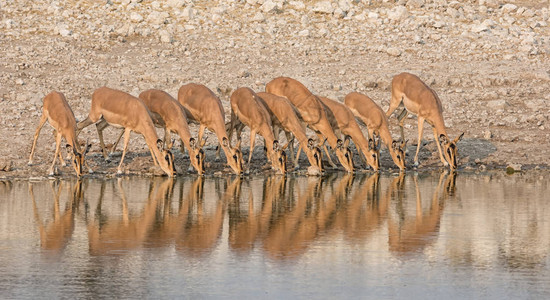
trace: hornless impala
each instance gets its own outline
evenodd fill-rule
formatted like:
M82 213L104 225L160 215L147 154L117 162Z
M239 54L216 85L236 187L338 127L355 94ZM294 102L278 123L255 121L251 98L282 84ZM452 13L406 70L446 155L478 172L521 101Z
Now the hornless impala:
M286 155L283 149L279 148L279 143L274 137L271 118L268 111L261 102L255 92L249 88L241 87L234 91L230 97L230 101L232 110L231 115L231 119L229 131L230 140L234 129L236 130L238 142L241 140L241 133L245 126L250 127L250 148L248 162L249 168L254 148L256 133L260 134L264 139L268 157L272 164L273 169L282 174L286 173Z
M445 166L449 165L452 171L457 168L457 162L456 158L457 152L457 148L456 144L463 136L464 132L454 140L451 141L447 135L442 114L442 107L441 102L435 91L430 88L415 75L408 73L402 73L395 76L392 81L392 94L390 104L385 116L389 117L398 107L403 102L405 108L398 117L402 141L404 138L403 123L409 111L418 116L418 143L413 165L418 166L418 155L421 143L424 121L427 121L432 127L441 160ZM443 147L443 154L441 147L440 142Z
M191 137L184 109L179 102L167 93L163 91L154 89L150 89L141 93L139 97L150 110L153 121L157 126L165 129L165 135L164 139L168 150L173 146L170 137L170 131L177 133L180 137L182 141L182 153L184 153L184 146L188 149L191 163L200 176L204 173L204 164L205 154L202 148L207 140L199 140L198 146L195 139Z
M290 153L294 164L295 170L299 168L298 160L299 156L299 151L295 157L294 155L294 147L293 138L296 137L300 145L300 148L304 149L311 166L316 167L319 171L323 172L322 163L322 155L318 146L314 143L313 139L307 137L305 129L299 119L294 107L287 98L263 92L257 93L259 99L264 105L270 114L272 120L273 130L276 138L278 138L280 128L285 132L287 140L290 145Z
M127 93L105 87L103 87L94 91L92 96L91 107L88 117L77 124L77 135L84 128L95 122L104 156L107 160L107 154L104 143L102 131L109 125L124 128L124 147L121 159L117 169L117 173L122 173L122 166L130 138L131 130L143 135L151 153L154 161L158 162L161 168L167 175L171 177L175 175L175 171L171 152L163 147L163 142L158 137L149 111L143 102L139 99Z
M89 143L83 151L81 151L76 136L76 121L73 112L68 104L64 95L59 92L54 91L46 95L43 101L43 112L35 133L28 164L33 165L33 158L39 134L46 121L55 129L56 147L53 161L48 173L53 176L56 160L58 155L63 167L66 164L60 152L61 138L64 137L67 143L66 148L70 156L70 160L75 170L77 176L80 177L83 173L83 168L85 164L85 156L91 146Z
M327 118L334 118L331 123L335 123L336 125L335 131L339 131L345 135L347 142L349 136L353 140L357 148L357 150L361 152L365 158L367 163L377 172L379 169L379 143L377 146L373 139L366 139L363 134L350 109L343 104L334 100L324 97L319 97L323 104L329 109L331 113L327 114Z
M335 151L338 158L343 167L349 172L353 172L353 168L352 153L344 144L341 140L337 138L327 118L324 107L319 99L314 95L301 83L294 79L286 77L278 77L266 84L266 92L280 96L286 97L296 108L301 118L311 129L315 131L322 141L323 137L324 136L333 150ZM329 163L333 167L335 166L330 157L328 156Z
M401 171L405 171L405 152L406 142L404 141L399 142L392 139L391 134L389 130L387 118L382 109L372 100L364 94L353 92L347 95L344 100L345 105L351 110L353 114L363 122L368 127L368 136L369 140L375 136L379 136L380 138L388 148L391 158Z
M178 100L185 110L186 115L189 121L199 124L198 140L201 142L205 127L211 130L217 135L220 144L224 151L228 164L235 174L243 174L242 155L238 144L235 148L231 147L225 128L225 116L223 107L218 97L209 89L206 86L192 83L183 86L179 89L178 96Z

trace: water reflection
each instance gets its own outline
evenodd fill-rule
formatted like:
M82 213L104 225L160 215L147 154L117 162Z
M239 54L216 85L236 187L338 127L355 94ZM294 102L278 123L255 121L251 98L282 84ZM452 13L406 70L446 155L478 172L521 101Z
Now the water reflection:
M40 245L42 249L47 250L49 254L60 254L65 248L73 233L75 225L75 213L79 206L83 196L82 181L79 180L75 183L71 194L65 204L64 210L61 209L60 198L62 190L63 182L50 182L51 192L53 199L53 216L51 221L47 222L41 217L36 201L33 188L33 183L29 183L28 188L32 203L34 217L40 237ZM57 183L57 190L54 188Z

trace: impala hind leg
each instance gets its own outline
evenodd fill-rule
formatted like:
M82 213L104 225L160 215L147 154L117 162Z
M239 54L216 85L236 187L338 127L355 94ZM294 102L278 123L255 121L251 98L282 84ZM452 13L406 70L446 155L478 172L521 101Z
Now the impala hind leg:
M39 122L39 124L35 132L30 154L29 158L28 165L32 165L33 161L33 158L35 150L37 143L38 138L41 130L45 124L47 120L47 115L45 114L43 114Z
M127 150L130 138L131 129L125 129L124 132L124 146L122 156L119 164L117 168L117 172L118 174L122 174L122 167L123 163Z
M111 150L109 153L109 157L111 157L115 151L118 144L124 133L124 130L122 130L116 140L114 144L112 145ZM106 126L102 128L108 127Z
M106 150L103 137L103 131L107 126L108 128L108 123L105 121L103 120L97 123L96 122L96 127L98 134L100 142L100 144L104 158L107 162L109 161L109 157Z
M402 109L404 110L399 114L398 119L400 128L401 140L403 141L405 140L404 133L404 122L408 114L408 112L406 109ZM418 119L420 120L420 118ZM420 123L420 121L418 122Z
M413 166L415 167L419 166L418 156L419 150L421 146L423 130L424 123L425 119L419 116L418 119L418 142L416 151L414 159L414 163Z
M392 90L392 94L388 110L387 109L386 115L388 119L394 111L398 108L401 103L403 99L403 96L400 96L396 95Z
M250 146L248 162L248 168L250 168L250 165L253 154L255 143L256 133L255 131L251 131L250 134Z

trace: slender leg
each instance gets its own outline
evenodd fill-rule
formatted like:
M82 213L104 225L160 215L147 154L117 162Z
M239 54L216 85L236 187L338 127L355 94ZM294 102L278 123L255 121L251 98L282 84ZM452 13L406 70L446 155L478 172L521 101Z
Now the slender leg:
M122 174L122 170L121 168L123 164L123 161L125 157L127 150L127 148L129 143L131 130L129 129L125 129L124 132L124 147L122 155L121 160L118 167L117 168L117 172L118 174Z
M50 168L49 175L54 175L54 169L56 160L59 154L60 146L62 137L60 133L58 133L56 137L56 147L53 160Z
M447 167L449 165L447 161L445 160L443 155L442 152L441 146L439 142L439 139L437 135L437 131L436 131L435 127L432 127L433 132L435 140L433 141L435 141L437 145L440 158L441 162Z
M334 162L332 160L329 152L327 148L325 143L324 142L322 146L327 156L329 164L332 168L336 168L336 166ZM318 136L320 141L322 141L324 140L322 135L321 133L317 133Z
M404 132L404 122L408 114L408 112L406 109L402 109L404 110L399 114L398 119L400 128L401 140L404 141L405 141Z
M100 122L96 124L96 127L98 134L100 142L100 145L102 149L103 155L106 161L108 161L108 157L104 142L102 131L108 126L108 123L106 122Z
M256 132L252 130L251 129L250 136L250 146L248 162L248 167L250 167L250 164L252 157L254 149L255 140L256 136ZM240 137L240 134L239 135Z
M295 151L294 146L294 137L293 137L291 132L285 132L285 134L287 141L289 144L290 157L293 159L294 169L299 169L299 167L298 158L294 156Z
M77 124L76 136L77 138L79 134L82 130L83 129L95 123L90 117L89 115L85 120L82 121Z
M414 159L414 166L419 166L418 157L419 150L421 146L422 134L423 132L424 118L420 117L418 117L418 143L416 153Z
M32 165L33 161L33 157L35 150L38 138L39 135L41 130L45 124L47 120L47 116L44 114L43 114L39 122L39 124L36 130L34 137L33 143L31 148L31 152L29 158L28 165Z
M124 133L124 130L122 130L119 135L112 147L111 150L109 154L109 156L113 156L112 155L115 151L118 144ZM104 125L102 130L106 127L108 126Z

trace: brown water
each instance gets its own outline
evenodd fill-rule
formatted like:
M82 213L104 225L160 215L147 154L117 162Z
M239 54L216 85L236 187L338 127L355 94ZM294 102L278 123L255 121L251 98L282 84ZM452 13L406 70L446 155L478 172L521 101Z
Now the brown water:
M435 173L398 175L345 175L341 173L322 178L293 177L211 178L127 178L106 180L86 179L81 181L0 182L0 299L71 298L317 298L372 298L376 299L415 298L491 299L546 298L550 295L550 181L547 173L506 175L502 173L448 175Z

